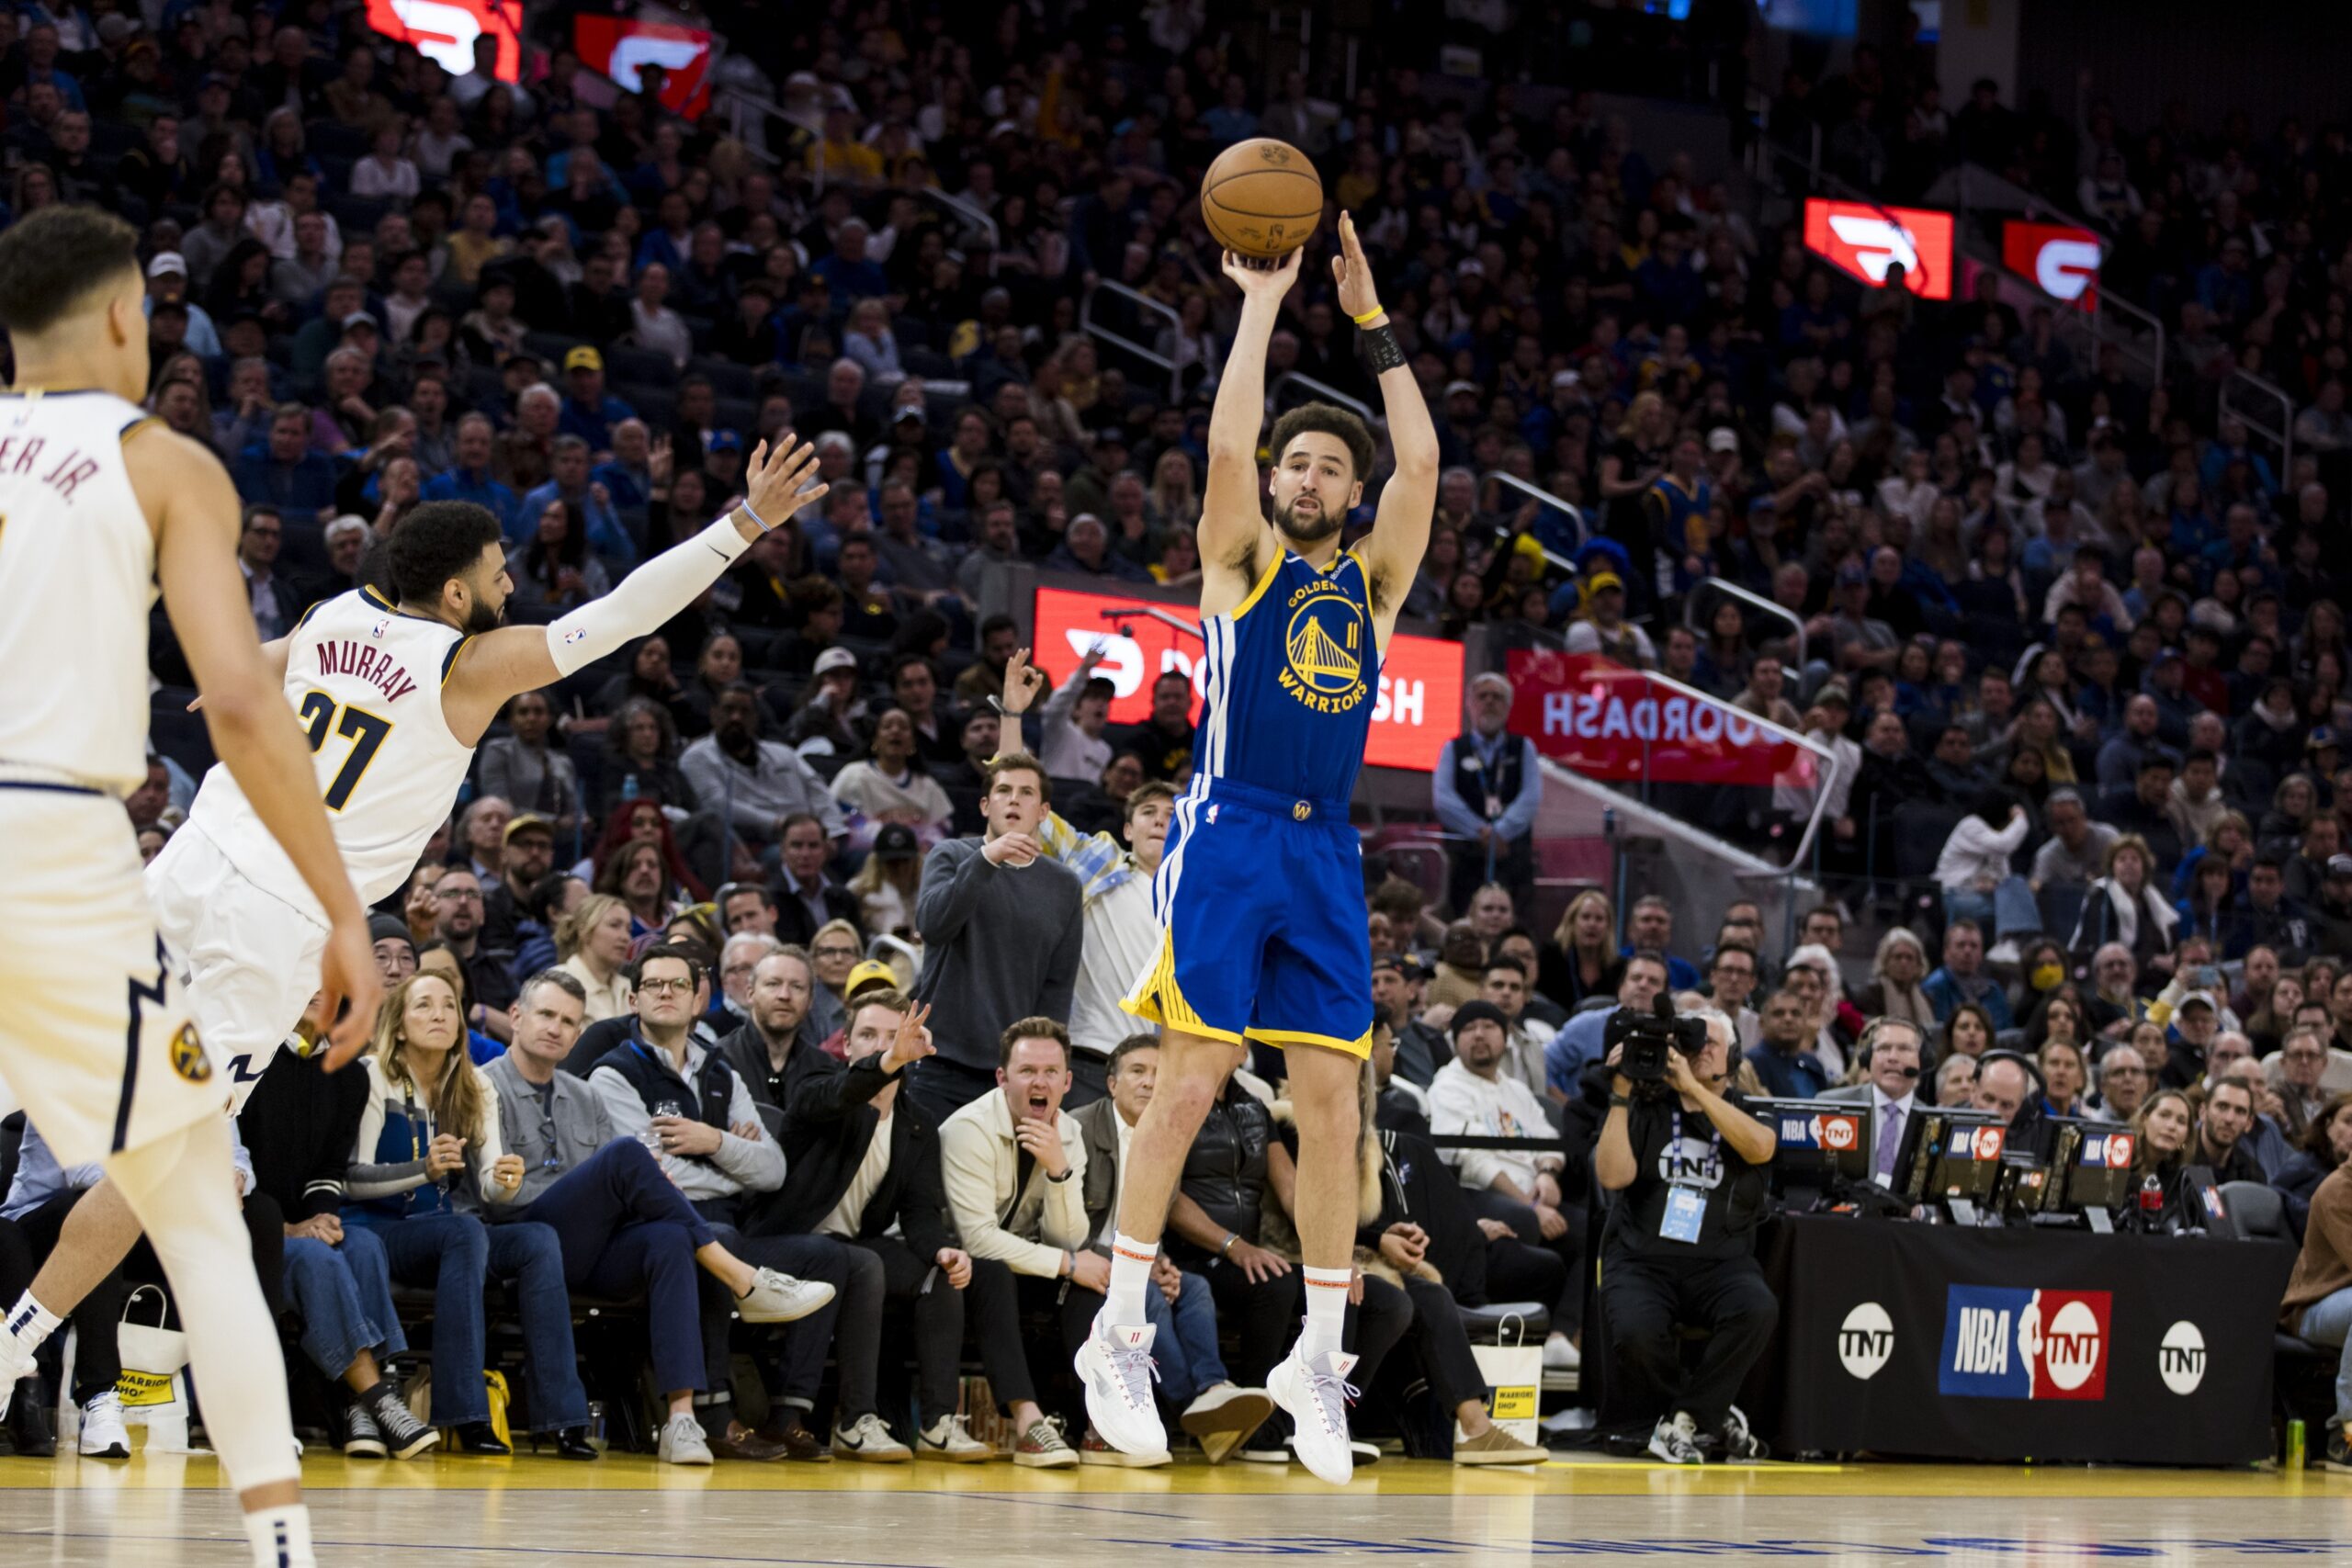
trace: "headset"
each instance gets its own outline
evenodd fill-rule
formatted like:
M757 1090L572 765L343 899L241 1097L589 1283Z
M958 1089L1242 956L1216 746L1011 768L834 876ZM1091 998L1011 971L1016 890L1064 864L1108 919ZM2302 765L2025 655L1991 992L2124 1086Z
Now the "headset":
M1915 1082L1922 1077L1931 1077L1937 1066L1934 1043L1926 1027L1908 1019L1882 1015L1869 1021L1857 1040L1857 1062L1867 1073L1874 1050L1887 1028L1906 1029L1918 1035L1918 1066L1905 1071L1906 1078Z

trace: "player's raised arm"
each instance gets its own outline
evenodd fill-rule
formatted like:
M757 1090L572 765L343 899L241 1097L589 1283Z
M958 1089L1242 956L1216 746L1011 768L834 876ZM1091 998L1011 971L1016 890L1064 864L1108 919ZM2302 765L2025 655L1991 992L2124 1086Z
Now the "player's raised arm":
M1243 293L1243 309L1216 391L1208 434L1209 463L1203 512L1198 529L1198 548L1210 592L1230 588L1236 575L1245 587L1265 524L1261 499L1257 449L1264 418L1266 355L1283 299L1298 276L1303 251L1295 250L1272 268L1255 267L1227 252L1222 269Z
M204 697L204 711L215 751L330 919L331 931L322 959L322 1016L332 1018L340 1000L350 1009L330 1034L329 1066L340 1066L359 1049L373 1029L381 992L362 906L332 834L309 750L282 690L282 655L275 674L257 640L247 592L235 563L240 505L219 461L181 435L154 429L136 437L124 449L127 472L147 514L157 522L157 570L167 613Z
M816 449L784 431L774 446L761 443L746 470L746 501L699 534L647 560L602 598L593 600L548 626L503 627L471 639L458 655L443 694L443 710L458 738L470 745L503 705L518 693L542 688L617 649L631 638L650 634L695 600L761 535L826 492L828 485L808 485L816 469Z
M1340 254L1332 260L1340 309L1356 323L1366 368L1375 375L1383 397L1395 467L1378 502L1374 529L1361 547L1369 565L1374 610L1385 627L1392 624L1405 592L1419 570L1430 536L1440 469L1440 446L1423 396L1390 330L1351 215L1342 212L1340 221Z

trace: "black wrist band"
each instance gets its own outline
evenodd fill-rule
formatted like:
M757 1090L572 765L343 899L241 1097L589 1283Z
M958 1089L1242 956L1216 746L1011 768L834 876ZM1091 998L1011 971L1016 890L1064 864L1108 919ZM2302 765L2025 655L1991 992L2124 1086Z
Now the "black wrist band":
M1386 370L1405 367L1407 358L1397 341L1392 325L1384 324L1377 327L1358 329L1355 346L1361 362L1374 378Z
M1612 1107L1630 1107L1630 1100L1628 1097L1612 1093L1609 1098L1609 1104Z

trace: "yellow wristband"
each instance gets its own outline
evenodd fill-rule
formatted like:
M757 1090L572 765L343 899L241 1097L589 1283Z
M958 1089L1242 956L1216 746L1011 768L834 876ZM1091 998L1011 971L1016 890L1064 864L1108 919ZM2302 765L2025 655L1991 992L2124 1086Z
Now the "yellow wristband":
M1352 315L1351 319L1359 327L1364 326L1375 318L1385 313L1385 307L1375 306L1373 310L1359 315Z

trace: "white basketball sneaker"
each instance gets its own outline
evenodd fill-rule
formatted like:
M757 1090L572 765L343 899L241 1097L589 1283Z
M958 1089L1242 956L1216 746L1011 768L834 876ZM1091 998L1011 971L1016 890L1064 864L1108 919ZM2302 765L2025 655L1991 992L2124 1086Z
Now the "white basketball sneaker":
M1267 1393L1292 1417L1295 1456L1318 1478L1333 1484L1344 1484L1351 1479L1353 1465L1347 1418L1347 1404L1359 1392L1345 1382L1358 1358L1341 1352L1326 1352L1309 1362L1302 1356L1303 1345L1295 1345L1289 1355L1272 1370L1267 1380Z
M1149 1350L1157 1333L1153 1325L1128 1327L1108 1325L1099 1314L1092 1329L1072 1359L1084 1388L1088 1416L1096 1432L1111 1447L1131 1455L1166 1453L1169 1443L1152 1388L1158 1375Z

